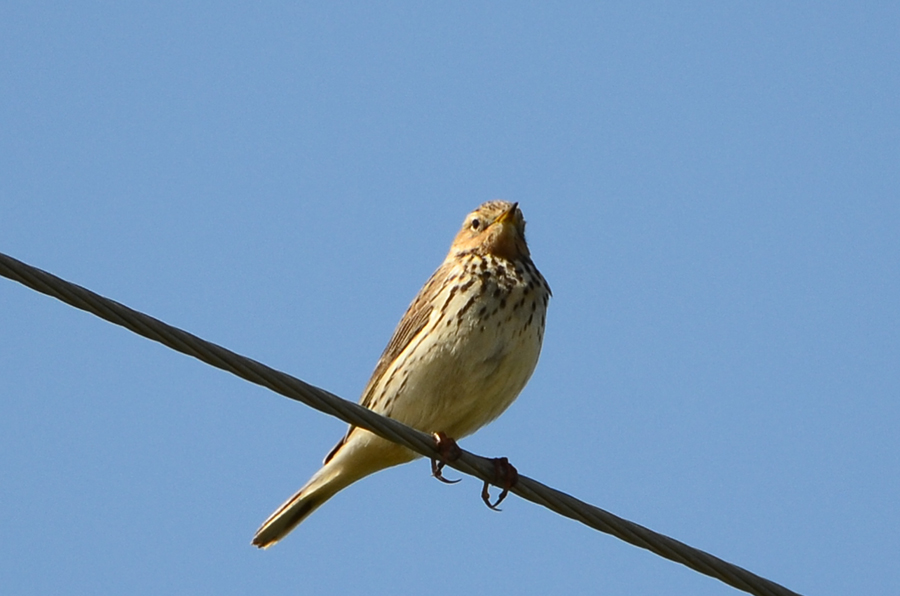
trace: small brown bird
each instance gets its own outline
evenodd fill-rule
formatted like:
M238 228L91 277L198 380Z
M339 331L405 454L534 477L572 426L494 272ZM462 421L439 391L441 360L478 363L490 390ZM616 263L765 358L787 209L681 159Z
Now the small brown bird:
M491 200L467 216L444 261L420 291L401 320L376 367L359 401L363 406L425 432L460 438L471 434L500 415L513 402L528 381L538 361L541 348L550 288L531 260L524 234L525 222L517 203ZM358 427L352 427L326 457L322 468L293 496L264 521L252 543L263 549L279 541L321 504L352 483L372 473L419 458L417 454Z

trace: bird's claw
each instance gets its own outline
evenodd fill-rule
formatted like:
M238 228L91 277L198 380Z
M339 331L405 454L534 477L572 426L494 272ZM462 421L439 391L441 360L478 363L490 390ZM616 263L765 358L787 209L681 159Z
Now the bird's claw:
M498 506L507 496L511 488L514 487L518 480L518 473L515 467L510 463L506 457L492 459L495 475L492 482L485 481L482 490L482 498L485 504L491 509L495 511L501 511ZM492 504L489 489L490 484L494 484L502 489L502 490L495 503Z
M461 450L454 439L450 438L444 432L437 432L432 434L441 459L431 458L432 475L441 482L448 484L453 484L458 483L461 479L450 480L445 478L442 474L442 470L447 462L452 462L459 458L461 454Z

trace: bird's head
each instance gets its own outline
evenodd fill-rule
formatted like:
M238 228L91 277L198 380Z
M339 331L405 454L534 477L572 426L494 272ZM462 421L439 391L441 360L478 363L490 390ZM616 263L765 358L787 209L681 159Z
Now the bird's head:
M518 204L505 201L490 201L481 205L467 216L451 247L451 254L457 254L461 252L475 252L481 254L489 254L511 260L529 257L529 252L525 239L525 221Z

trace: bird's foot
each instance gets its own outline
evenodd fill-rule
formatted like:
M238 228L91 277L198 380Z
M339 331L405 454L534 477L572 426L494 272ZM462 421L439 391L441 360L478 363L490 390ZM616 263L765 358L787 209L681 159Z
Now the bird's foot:
M455 484L462 479L449 480L442 475L442 470L447 463L457 460L461 454L461 450L454 439L449 437L443 432L437 432L432 435L440 455L439 459L431 458L432 475L441 482L448 484Z
M515 467L510 463L506 457L502 457L493 459L495 477L491 482L485 481L482 492L482 498L485 504L491 509L495 511L501 511L498 507L501 502L506 498L511 488L514 487L518 480L518 473ZM491 483L501 488L502 490L495 503L492 504L489 489Z

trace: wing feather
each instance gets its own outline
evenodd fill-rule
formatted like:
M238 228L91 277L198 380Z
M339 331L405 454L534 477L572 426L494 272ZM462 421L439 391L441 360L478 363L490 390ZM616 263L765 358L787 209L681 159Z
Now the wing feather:
M370 408L374 399L373 390L381 376L390 365L425 327L429 320L435 304L435 300L447 280L450 264L445 263L435 271L414 299L401 319L381 356L363 393L359 404Z
M434 307L436 298L448 279L452 264L445 262L432 275L414 299L401 319L380 358L362 394L359 404L370 409L375 399L374 389L377 385L378 381L392 363L427 325ZM325 464L336 454L345 443L355 427L351 426L347 433L325 458Z

